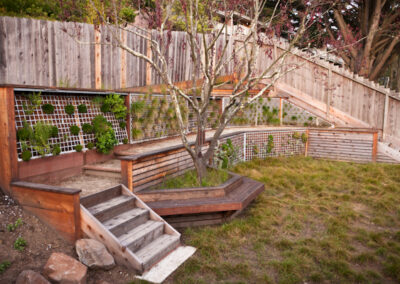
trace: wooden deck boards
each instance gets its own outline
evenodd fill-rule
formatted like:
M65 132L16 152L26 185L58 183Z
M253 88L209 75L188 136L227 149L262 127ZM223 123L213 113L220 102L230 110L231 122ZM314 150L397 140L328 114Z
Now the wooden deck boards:
M151 202L147 203L153 210L162 216L171 215L200 213L226 211L233 211L242 210L264 190L264 185L261 183L248 178L244 178L243 184L223 197L207 198L184 199L178 200L170 200Z

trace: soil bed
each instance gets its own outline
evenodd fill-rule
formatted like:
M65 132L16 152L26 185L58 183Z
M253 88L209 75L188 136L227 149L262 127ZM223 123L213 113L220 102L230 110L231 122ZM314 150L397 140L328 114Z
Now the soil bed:
M41 273L45 264L50 256L52 252L61 252L78 259L74 246L62 238L53 230L44 224L37 218L31 214L23 210L8 197L3 195L0 190L0 264L8 260L11 264L4 272L0 273L0 283L5 284L14 283L19 274L24 270L30 269L35 271ZM95 270L88 270L87 283L89 284L100 283L97 281L104 280L113 283L128 283L134 280L134 274L124 267L116 266L111 271ZM14 250L14 242L18 237L22 237L28 243L23 251ZM18 219L22 219L22 225L18 226L15 230L11 232L7 230L7 225L14 224Z

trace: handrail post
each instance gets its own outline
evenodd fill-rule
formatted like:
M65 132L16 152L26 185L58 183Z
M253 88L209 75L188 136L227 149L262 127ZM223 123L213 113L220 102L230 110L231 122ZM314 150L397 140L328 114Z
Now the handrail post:
M129 160L121 160L121 174L122 182L132 193L133 191L133 161Z

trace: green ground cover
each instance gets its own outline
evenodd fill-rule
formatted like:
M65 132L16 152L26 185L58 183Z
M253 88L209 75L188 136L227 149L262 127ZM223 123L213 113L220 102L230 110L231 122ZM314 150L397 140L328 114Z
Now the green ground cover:
M242 216L226 224L210 227L187 229L183 234L184 243L198 248L196 254L184 264L168 279L167 283L396 283L400 282L400 166L383 164L360 164L319 160L301 157L292 158L272 158L265 160L257 160L237 165L233 171L250 177L265 183L266 190L259 196Z
M206 177L203 180L201 186L198 180L197 175L195 170L190 170L179 176L170 178L167 178L160 184L150 188L151 189L177 189L182 188L201 187L199 186L208 187L217 186L222 184L229 179L229 175L227 171L223 170L212 169L208 169Z

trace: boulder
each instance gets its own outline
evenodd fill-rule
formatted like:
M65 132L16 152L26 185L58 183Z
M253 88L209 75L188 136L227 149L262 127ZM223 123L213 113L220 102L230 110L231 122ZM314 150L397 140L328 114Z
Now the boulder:
M19 275L16 280L16 284L49 284L51 283L47 280L40 274L34 271L30 270L23 270Z
M43 274L49 279L57 283L74 284L86 284L87 267L78 261L71 257L62 253L52 253L45 266L44 267Z
M94 269L99 268L108 270L115 266L114 258L107 250L105 246L100 242L96 240L92 239L81 239L76 242L75 247L80 261L87 266Z

